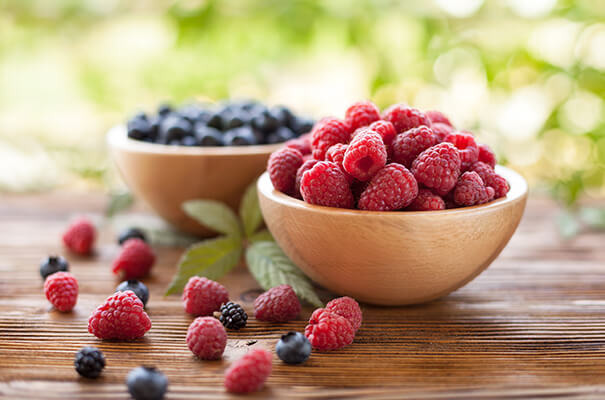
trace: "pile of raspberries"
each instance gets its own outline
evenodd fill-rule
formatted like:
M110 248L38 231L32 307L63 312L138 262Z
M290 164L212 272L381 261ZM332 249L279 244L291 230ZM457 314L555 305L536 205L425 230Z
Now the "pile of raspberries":
M352 104L346 111L344 120L333 117L327 117L317 122L309 134L286 143L285 147L273 153L268 162L268 170L272 183L277 190L312 204L331 207L377 211L431 211L478 205L506 196L509 186L506 180L495 172L496 158L494 152L486 145L477 143L472 133L456 130L447 117L439 111L424 111L401 104L392 105L381 114L377 106L367 100Z

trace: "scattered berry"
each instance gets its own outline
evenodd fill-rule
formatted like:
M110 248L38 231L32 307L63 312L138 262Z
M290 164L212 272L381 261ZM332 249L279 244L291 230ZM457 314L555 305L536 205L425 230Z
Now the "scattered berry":
M255 318L262 321L281 322L286 322L296 319L301 310L301 305L299 300L291 286L286 284L283 284L272 288L257 297L254 302Z
M469 206L486 203L494 198L494 190L490 187L486 187L480 176L476 172L468 171L461 175L454 192L454 201L457 205L464 206Z
M495 193L495 198L505 197L509 190L509 186L507 182L504 178L497 174L491 166L483 162L480 161L473 164L469 170L477 173L481 178L485 185L493 188Z
M300 191L300 184L302 179L302 175L308 170L312 168L312 167L320 161L313 159L309 159L305 161L304 162L302 166L297 170L295 182L295 193L296 197L302 198L302 195Z
M110 339L131 340L141 338L151 327L151 321L144 309L143 304L133 291L125 291L123 292L118 292L108 297L105 302L98 307L91 315L88 322L88 332L101 339Z
M229 300L227 289L219 283L203 277L194 276L190 278L184 289L182 297L185 311L189 314L196 316L207 316L220 309L221 305Z
M324 160L326 151L333 145L339 143L347 143L350 135L350 127L342 121L336 118L330 117L323 119L316 124L313 129L311 134L312 140L313 157L318 160Z
M119 237L118 238L118 244L121 245L129 239L136 238L137 238L146 242L147 242L147 239L145 234L141 229L134 227L133 228L129 228L120 233Z
M442 123L451 127L453 127L452 123L450 121L442 112L435 110L430 110L425 112L426 116L430 119L431 125L437 123Z
M446 136L445 141L454 144L459 151L460 155L461 165L461 171L466 171L474 163L478 160L478 156L479 152L477 145L474 138L471 134L462 132L453 132Z
M407 208L407 210L412 211L427 211L442 210L446 208L445 202L442 197L434 193L427 189L420 189L416 198Z
M238 330L246 326L248 316L244 309L238 304L229 301L221 306L220 310L221 314L219 319L226 329L234 329Z
M67 272L69 269L69 265L67 261L63 257L59 256L53 256L50 256L41 262L39 270L41 275L43 279L46 279L48 276L57 272Z
M355 332L359 329L362 323L363 318L361 309L358 303L353 298L345 296L345 297L336 298L327 303L325 309L330 312L335 313L345 318L349 321Z
M431 129L425 126L420 126L409 130L396 136L391 145L391 157L392 161L401 164L407 168L410 168L413 162L419 154L428 148L433 146L438 143L437 137L433 133Z
M394 163L392 163L379 170L362 193L359 199L358 204L359 209L375 211L389 211L402 209L411 203L418 194L418 185L414 176L409 170L402 165Z
M141 278L149 273L155 261L155 256L150 246L144 241L137 238L129 239L123 244L121 251L118 256L114 261L112 266L112 270L114 274L122 273L125 279Z
M376 121L369 125L369 129L378 133L382 137L383 141L386 146L390 146L397 133L392 123L384 120Z
M240 359L232 364L225 372L224 385L229 392L236 393L247 393L256 391L262 388L272 369L272 359L270 351L260 348L256 348L251 350Z
M100 375L106 364L103 353L98 349L94 347L84 347L76 353L74 364L75 368L79 375L84 377L93 379L98 377Z
M362 101L355 103L348 108L345 113L345 122L350 128L353 131L361 127L367 126L381 118L379 109L371 101Z
M430 126L430 120L424 113L419 110L403 104L394 104L385 111L383 119L393 124L397 132L398 133L405 132L413 128L423 125Z
M494 169L497 162L495 154L491 148L487 145L485 144L478 144L478 148L479 152L478 157L478 161L483 162L489 165Z
M308 339L302 334L298 332L290 332L280 338L276 346L276 352L279 358L286 363L291 364L300 364L305 362L310 356L312 348Z
M301 186L300 190L303 198L307 203L329 207L350 208L354 207L354 199L346 176L339 166L331 162L321 161L316 164L309 170L304 173L301 179Z
M432 123L430 127L437 139L438 143L439 143L443 142L448 135L453 132L454 132L454 129L450 126L443 123Z
M356 135L349 145L345 153L343 162L343 166L346 172L359 180L364 181L370 180L386 163L387 155L387 151L381 136L376 132L366 129L365 131Z
M162 372L153 367L145 367L141 366L133 369L128 374L126 382L130 395L136 400L162 400L164 397L167 390L168 380Z
M204 360L213 360L220 359L226 346L227 340L227 334L223 325L216 319L212 317L197 317L191 324L188 329L186 339L187 345L194 355Z
M438 194L443 195L447 193L456 186L457 180L460 173L460 167L461 163L458 150L451 143L440 143L422 152L414 161L412 165L412 172L419 184L422 184L429 188L434 189Z
M276 189L284 193L292 193L295 187L295 180L297 171L303 163L303 156L301 152L293 148L285 147L271 154L269 159L267 168L271 181Z
M322 351L336 350L342 348L351 344L354 339L355 331L349 321L345 318L335 313L328 311L323 307L314 311L305 330L305 335L309 340L313 348Z
M149 290L145 284L141 281L132 279L133 280L129 280L121 282L116 289L116 292L123 292L129 290L135 293L135 295L142 301L144 308L148 302L149 296Z
M46 297L53 306L58 310L62 312L66 312L72 310L76 304L78 295L78 283L75 277L68 272L57 272L47 277L44 284L44 290Z
M94 244L96 233L95 228L89 219L84 218L80 218L71 223L62 237L64 245L70 250L75 253L83 255L89 254Z

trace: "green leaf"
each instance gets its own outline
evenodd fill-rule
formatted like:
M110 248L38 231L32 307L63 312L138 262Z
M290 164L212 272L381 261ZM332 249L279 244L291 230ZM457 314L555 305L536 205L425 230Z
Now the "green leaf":
M241 227L238 219L234 212L226 205L220 202L212 200L192 200L184 203L183 208L188 215L205 226L221 233L232 236L241 236Z
M109 203L105 211L106 217L110 218L119 213L129 208L134 203L134 198L130 192L126 191L119 192L110 194L110 198Z
M195 275L206 277L213 280L219 279L237 265L240 260L242 249L242 244L239 238L231 236L224 236L219 238L209 239L201 242L188 248L179 261L178 270L165 294L166 295L180 293L190 278Z
M591 228L596 229L605 229L605 208L587 207L580 209L580 219L587 225Z
M250 245L246 252L246 259L249 270L261 287L266 290L272 287L283 284L287 284L291 286L299 298L304 300L317 307L323 307L322 303L313 289L310 281L297 266L296 267L276 243L272 241L260 241Z
M267 229L263 229L249 237L248 239L250 243L253 243L261 241L274 241L274 240L271 234Z
M559 233L566 239L570 239L577 235L580 229L580 225L575 217L571 212L567 210L563 210L557 217L556 221L558 226Z
M246 237L251 237L258 228L262 222L262 216L259 204L258 195L257 197L256 181L249 185L241 200L239 213L243 226Z

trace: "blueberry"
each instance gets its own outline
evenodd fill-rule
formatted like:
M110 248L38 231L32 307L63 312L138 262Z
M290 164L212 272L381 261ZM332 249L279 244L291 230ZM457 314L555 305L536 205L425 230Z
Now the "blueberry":
M176 114L171 114L164 119L161 124L160 129L162 138L164 143L173 144L172 142L175 141L179 142L186 136L193 135L192 129L192 125L187 119L183 118Z
M218 130L214 128L198 123L195 128L195 134L197 141L200 146L224 146L223 140L222 133Z
M202 109L197 105L193 104L189 104L182 107L178 110L178 114L189 121L190 123L194 124L198 119L202 111Z
M94 347L84 347L76 353L76 356L74 362L74 366L76 370L81 376L92 379L96 378L100 375L106 364L103 353L98 349Z
M274 132L268 135L267 139L267 143L272 144L284 142L291 139L295 137L295 135L289 128L285 127L280 127Z
M266 144L267 142L267 138L265 134L262 131L252 128L253 134L256 140L256 143L259 144Z
M247 126L243 126L238 128L232 129L224 133L224 141L225 145L230 146L239 146L252 145L257 144L256 136L255 138L252 128Z
M198 145L198 143L197 139L193 136L185 136L181 141L181 145L189 147L196 146Z
M50 256L41 262L39 270L42 279L46 279L48 276L57 272L65 272L69 270L69 265L67 261L63 257L59 256L53 256Z
M244 125L244 120L243 116L239 113L234 112L234 113L229 114L225 117L224 122L224 128L227 130L236 128L240 127Z
M207 122L207 126L220 130L224 129L223 128L223 117L221 113L217 112L214 112L210 117Z
M134 227L125 230L120 233L118 237L118 244L121 245L127 240L133 238L137 238L147 242L147 240L146 236L142 230L138 228Z
M291 121L289 125L290 129L298 136L310 132L314 124L314 121L310 119L302 117L294 117Z
M173 112L173 108L169 105L165 103L158 105L157 113L162 117L165 117L171 113Z
M276 351L279 358L286 363L291 364L299 364L305 362L309 357L311 353L311 345L308 339L302 334L298 332L290 332L280 338L276 346Z
M290 110L290 109L284 106L277 106L271 109L271 114L276 117L279 122L282 126L287 126L291 123L290 122L294 117L294 116Z
M152 139L149 141L155 142L159 136L161 120L158 116L154 116L154 117L149 118L150 130L150 132L148 136L148 139Z
M267 133L271 132L275 130L279 127L279 122L277 118L268 111L266 110L259 115L254 118L252 122L253 127Z
M139 299L140 299L144 306L147 304L149 297L149 291L146 285L140 281L136 280L128 280L120 283L116 289L116 292L122 292L128 290L133 291Z
M151 126L147 118L137 118L136 116L127 121L127 127L128 137L132 139L139 140L143 140L149 137L152 131Z
M153 367L137 367L130 371L126 381L129 393L136 400L162 400L167 390L168 380L162 372Z

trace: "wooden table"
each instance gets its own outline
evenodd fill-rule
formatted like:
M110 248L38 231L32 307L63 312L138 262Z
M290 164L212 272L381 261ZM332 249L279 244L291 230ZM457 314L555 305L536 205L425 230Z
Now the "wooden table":
M302 366L287 366L275 358L273 372L264 390L252 398L393 398L450 399L554 397L561 398L605 398L605 235L589 232L567 243L559 239L553 221L556 209L549 201L532 198L520 228L506 249L490 268L468 286L437 302L404 308L363 307L364 322L352 346L332 353L316 353ZM79 278L81 292L75 311L65 314L52 310L44 296L38 270L39 260L49 253L60 251L59 237L69 218L78 213L102 213L106 199L103 195L53 194L33 196L4 196L0 202L0 398L128 398L124 381L128 370L139 365L156 365L169 377L169 398L229 398L222 386L222 373L231 361L245 353L251 344L272 349L281 334L290 330L302 331L312 309L306 308L298 321L277 325L252 320L242 332L229 332L229 342L223 361L207 362L196 360L186 347L185 333L192 318L184 313L178 296L161 297L174 271L181 249L160 248L152 276L146 282L152 290L148 310L154 325L142 340L131 342L102 342L87 333L87 319L92 310L114 291L117 281L110 271L110 263L118 250L113 232L103 229L94 258L69 257L72 272ZM104 351L108 364L100 379L91 381L78 377L73 368L74 353L84 345L95 345ZM253 300L259 290L243 267L223 280L233 298L251 312Z

